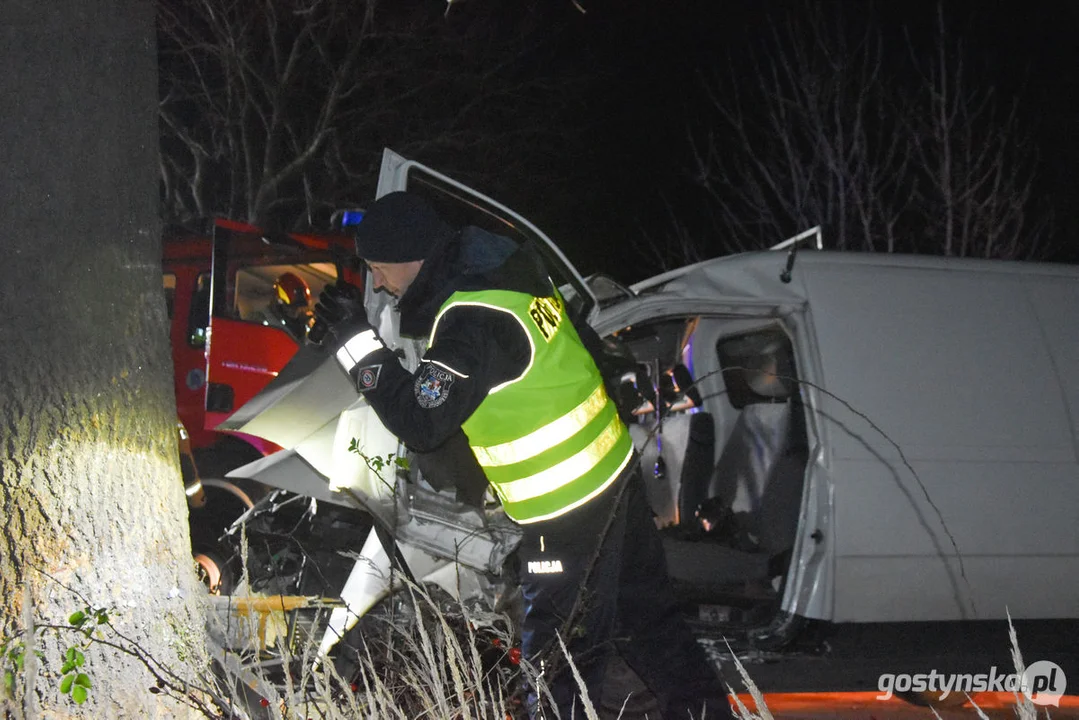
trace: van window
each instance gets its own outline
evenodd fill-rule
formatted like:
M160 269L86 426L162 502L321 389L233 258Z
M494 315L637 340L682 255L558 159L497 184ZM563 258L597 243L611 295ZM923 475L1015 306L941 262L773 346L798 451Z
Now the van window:
M408 192L423 197L440 216L450 225L458 228L471 225L508 238L520 244L531 243L544 259L546 267L554 284L561 289L570 319L575 323L583 321L590 308L591 299L577 292L572 283L573 279L560 260L554 257L547 245L531 229L505 217L499 209L485 204L478 199L427 173L421 168L413 168L409 174Z
M167 317L171 322L174 312L174 305L177 279L175 273L164 273L163 278L163 287L165 296L167 311Z
M778 402L785 401L798 392L792 344L787 336L779 327L721 338L717 342L716 348L730 402L734 408L741 409L750 404Z

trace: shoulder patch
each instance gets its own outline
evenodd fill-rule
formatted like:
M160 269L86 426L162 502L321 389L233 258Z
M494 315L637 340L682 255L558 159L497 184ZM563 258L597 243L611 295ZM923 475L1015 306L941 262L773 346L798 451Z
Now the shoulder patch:
M551 337L556 333L562 319L561 304L557 296L541 297L534 298L529 307L529 315L544 339L550 341Z
M430 409L440 406L447 400L456 376L452 373L431 363L426 363L421 367L414 385L414 390L417 401L421 408Z
M357 379L357 387L358 391L363 392L374 389L377 385L381 370L381 364L363 367L358 370Z

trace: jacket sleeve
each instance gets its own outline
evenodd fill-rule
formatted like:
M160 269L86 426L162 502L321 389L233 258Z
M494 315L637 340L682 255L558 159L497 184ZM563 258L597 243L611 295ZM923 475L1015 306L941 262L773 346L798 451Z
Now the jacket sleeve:
M408 373L387 350L377 358L377 381L364 395L386 427L411 448L419 452L431 452L448 440L474 412L493 387L520 376L527 368L531 358L531 344L525 330L511 314L485 308L466 306L449 309L440 320L436 340L424 355L416 372Z

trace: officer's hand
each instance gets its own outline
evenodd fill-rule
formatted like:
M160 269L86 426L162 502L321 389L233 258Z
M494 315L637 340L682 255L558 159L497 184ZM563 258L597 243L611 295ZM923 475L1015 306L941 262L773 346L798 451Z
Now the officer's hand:
M346 283L338 283L327 285L320 295L314 310L316 318L330 327L348 321L355 321L366 322L366 310L364 306L362 293L353 285Z
M325 286L314 309L315 321L307 337L308 341L316 345L325 346L328 336L330 345L336 340L341 341L341 336L348 334L357 327L368 325L362 294L355 286L340 281L336 284Z

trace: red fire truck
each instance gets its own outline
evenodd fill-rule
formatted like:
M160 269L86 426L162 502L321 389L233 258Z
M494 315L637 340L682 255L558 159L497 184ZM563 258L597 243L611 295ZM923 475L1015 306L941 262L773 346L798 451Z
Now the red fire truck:
M346 279L361 287L362 275L347 259L353 257L351 238L345 235L315 235L270 232L237 221L215 220L211 238L181 230L167 230L163 244L163 283L169 315L182 464L191 508L192 541L197 558L212 560L214 542L222 529L249 507L262 490L257 484L225 479L225 473L279 448L257 438L214 431L216 426L268 384L295 354L309 327L313 305L322 289L343 273Z

